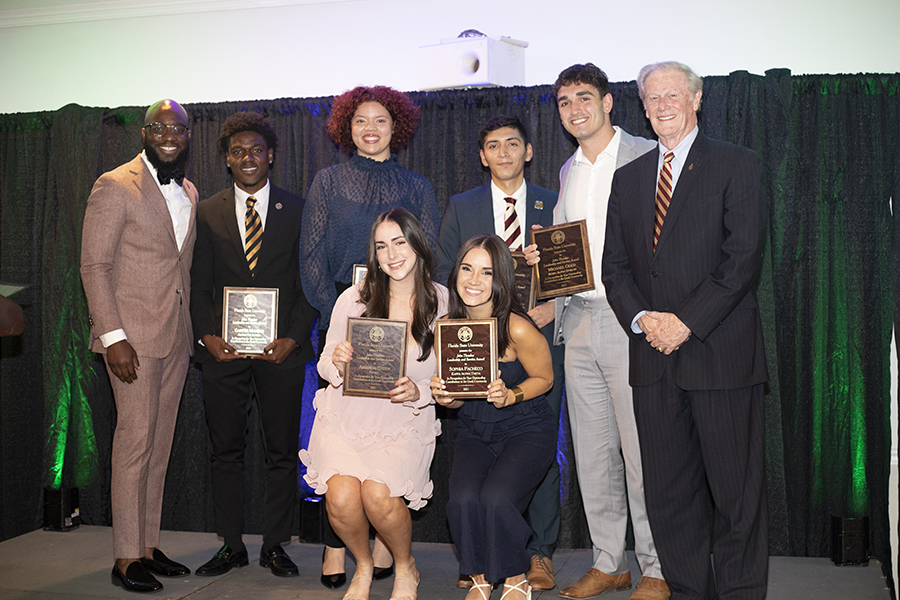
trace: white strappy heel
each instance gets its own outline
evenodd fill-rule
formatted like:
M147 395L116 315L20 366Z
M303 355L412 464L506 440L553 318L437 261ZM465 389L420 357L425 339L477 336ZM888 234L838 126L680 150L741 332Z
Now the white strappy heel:
M524 579L515 585L511 585L504 583L504 590L500 600L503 600L514 590L523 594L525 599L526 600L532 600L532 587L528 584L527 579ZM527 587L519 589L523 585Z
M493 586L493 584L489 582L482 584L476 583L473 578L473 588L476 589L481 593L483 600L490 600L490 597ZM485 593L484 588L487 588L487 593Z

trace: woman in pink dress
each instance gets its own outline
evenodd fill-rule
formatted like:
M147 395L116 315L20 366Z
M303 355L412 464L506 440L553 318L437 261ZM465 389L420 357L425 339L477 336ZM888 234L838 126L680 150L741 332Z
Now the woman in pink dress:
M427 239L418 220L406 209L394 208L379 216L372 227L368 245L367 274L363 282L346 290L336 301L318 371L330 384L315 395L316 415L308 447L299 454L307 469L306 480L318 494L324 494L330 524L356 558L356 571L343 600L367 600L375 566L369 544L370 523L391 551L396 566L392 600L416 600L419 576L411 551L411 510L423 507L434 490L429 471L437 435L441 432L429 385L435 370L432 329L437 316L447 313L447 289L431 281L433 262ZM353 358L353 349L346 337L348 316L383 318L409 321L406 376L398 380L389 398L342 396L343 369Z

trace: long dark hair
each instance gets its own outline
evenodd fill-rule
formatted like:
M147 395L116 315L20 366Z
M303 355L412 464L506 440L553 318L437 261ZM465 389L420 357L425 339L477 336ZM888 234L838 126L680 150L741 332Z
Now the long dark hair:
M397 224L406 240L417 257L415 269L415 291L413 301L413 320L411 324L411 334L421 348L420 362L426 360L430 354L434 339L432 328L438 312L438 299L431 277L433 270L433 258L426 236L418 219L408 210L399 207L390 209L377 217L371 227L367 253L367 273L360 292L360 300L366 307L362 316L372 318L389 318L390 296L390 277L379 268L375 247L375 233L378 226L385 222L392 222Z
M458 253L448 279L449 297L449 318L468 318L467 308L458 293L457 282L460 266L468 252L475 248L482 248L490 255L492 267L492 316L497 318L498 342L498 355L503 356L510 342L509 327L510 313L516 313L537 328L523 307L515 291L515 265L508 247L496 234L481 234L470 239L464 244Z

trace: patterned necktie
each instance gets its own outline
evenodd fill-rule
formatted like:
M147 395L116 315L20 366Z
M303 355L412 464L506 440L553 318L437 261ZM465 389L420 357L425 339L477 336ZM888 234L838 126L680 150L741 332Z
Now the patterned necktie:
M252 276L255 276L255 270L261 245L262 226L261 219L254 206L257 201L256 197L250 196L246 202L247 209L245 215L245 226L246 230L245 239L245 254L249 267Z
M673 187L672 182L672 171L671 162L674 157L674 151L669 151L665 153L662 167L659 176L656 197L656 206L655 223L653 239L653 247L655 251L662 227L670 204Z
M521 231L520 224L515 207L516 199L511 197L506 197L505 200L507 204L504 213L504 238L508 247L513 251L520 250L518 239Z

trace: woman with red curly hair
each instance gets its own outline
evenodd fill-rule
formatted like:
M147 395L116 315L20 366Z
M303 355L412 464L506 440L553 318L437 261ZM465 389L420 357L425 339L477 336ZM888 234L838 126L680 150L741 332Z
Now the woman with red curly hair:
M337 145L353 153L349 161L323 169L317 173L310 188L303 213L300 266L303 290L311 305L319 311L320 350L323 343L337 297L352 284L354 264L366 264L369 232L377 216L392 208L401 207L410 211L420 222L431 250L435 250L440 218L433 188L425 178L402 167L395 160L395 153L412 139L418 120L419 110L404 93L385 86L366 87L360 86L335 97L325 130ZM342 542L331 530L326 521L325 549L323 556L322 585L338 589L346 583L344 568L345 549ZM393 573L391 556L379 538L374 546L375 580L387 577Z

